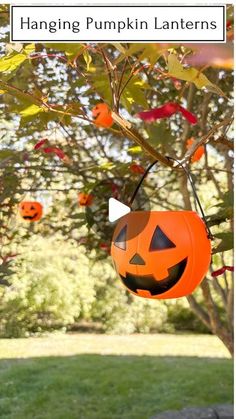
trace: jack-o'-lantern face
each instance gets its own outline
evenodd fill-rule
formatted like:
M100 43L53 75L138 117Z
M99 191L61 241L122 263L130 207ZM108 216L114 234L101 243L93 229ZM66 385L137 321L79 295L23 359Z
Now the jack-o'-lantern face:
M211 245L206 233L205 226L199 216L194 211L174 211L158 212L139 211L131 212L120 219L117 225L112 239L111 254L116 268L123 283L129 291L139 296L147 298L175 298L190 294L203 279L209 267L211 256Z
M22 218L26 221L32 222L37 221L42 217L42 210L43 210L42 206L39 202L33 201L24 201L20 203L19 207L19 211Z
M114 121L111 115L111 111L108 106L104 103L99 103L93 108L92 113L95 125L96 125L99 127L103 127L108 128L112 126Z

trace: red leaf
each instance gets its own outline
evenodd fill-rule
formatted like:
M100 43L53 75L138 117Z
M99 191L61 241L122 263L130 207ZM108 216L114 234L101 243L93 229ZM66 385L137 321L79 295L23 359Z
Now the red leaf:
M211 273L212 278L213 277L216 277L222 274L227 270L233 272L234 272L234 267L232 266L223 266L223 267Z
M65 157L65 153L60 149L56 147L47 147L43 149L43 152L47 154L49 153L53 153L57 155L60 159L64 159Z
M172 83L173 81L174 87L177 89L175 90L180 90L182 86L182 85L181 81L175 78L176 77L171 77Z
M229 271L234 272L234 266L225 266L225 269Z
M36 143L36 145L34 147L35 151L36 150L42 147L42 145L43 145L47 142L47 138L43 139Z
M120 194L118 186L114 183L111 183L112 197L116 199L119 199Z
M106 243L102 243L99 245L100 249L101 249L108 253L109 255L110 253L110 246Z
M82 237L78 240L79 244L86 244L88 242L88 238L86 237Z
M136 174L144 174L145 172L145 170L141 165L137 164L133 163L135 164L131 164L129 168L130 168L130 171Z
M177 112L180 111L185 118L192 124L194 124L197 122L197 118L190 112L177 103L173 102L169 102L164 105L158 108L147 111L140 112L137 114L142 120L147 121L153 121L157 119L167 118L171 116Z
M197 119L195 115L190 112L187 109L183 108L180 104L178 107L179 110L182 114L188 121L189 122L192 124L196 124L197 123Z
M171 102L170 102L158 108L147 111L140 112L137 114L142 120L147 121L153 121L157 119L166 118L171 116L176 112L178 108L178 104Z

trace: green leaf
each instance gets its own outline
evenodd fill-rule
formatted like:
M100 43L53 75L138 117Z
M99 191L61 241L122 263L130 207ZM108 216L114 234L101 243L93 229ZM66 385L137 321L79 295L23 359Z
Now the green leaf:
M147 131L149 135L149 141L152 145L156 146L162 144L160 145L164 145L164 147L167 147L174 144L175 140L175 138L172 134L171 130L170 130L166 121L160 121L155 124L151 124L147 127Z
M221 243L212 251L215 253L221 252L233 249L233 237L234 237L232 232L222 232L224 233L219 233L214 235L214 237L221 239Z
M227 207L229 208L224 208L220 209L217 213L212 215L208 217L207 218L208 225L211 226L218 225L224 222L233 218L233 207Z
M148 104L145 95L146 90L149 88L149 85L142 79L138 76L134 76L128 83L125 88L121 96L121 102L126 109L131 113L132 107L133 104L139 105L143 108L148 108ZM128 76L126 76L123 82L124 86L128 79Z
M42 105L41 104L40 100L36 98L30 94L23 91L15 87L16 86L9 85L2 80L0 80L0 89L7 91L5 92L15 97L16 97L22 101L28 103L26 102L34 103L38 105Z
M117 43L111 43L111 45L113 45L117 50L123 54L126 54L127 50L121 45L123 44Z
M13 157L15 155L15 151L14 151L7 149L3 149L5 150L0 150L0 161L3 160L10 158L8 157Z
M115 164L110 162L106 162L108 163L104 163L98 166L103 170L110 170L115 167Z
M71 219L80 220L85 222L86 220L86 215L84 212L82 213L71 214L70 217Z
M75 43L44 43L45 47L48 48L55 50L53 51L57 51L57 50L65 52L66 56L71 60L77 56L78 56L83 53L85 47L83 44Z
M218 225L225 221L233 219L234 206L234 202L233 192L231 191L227 191L224 195L222 200L223 201L216 205L214 205L214 207L218 207L220 209L216 213L208 217L208 222L209 226Z
M233 191L232 191L228 190L230 191L225 192L222 199L222 202L214 206L220 206L218 207L226 208L230 206L233 207L234 203L234 198Z
M158 59L162 53L158 44L156 43L151 43L149 44L144 44L145 46L140 56L138 57L140 61L147 60L149 61L151 65L157 64L156 63Z
M120 46L116 48L121 52L121 53L117 59L115 60L115 64L119 63L127 57L137 55L139 61L143 61L143 60L147 61L152 65L154 65L161 54L162 53L160 48L158 44L138 43L132 43L128 49L124 49L121 44L117 44ZM116 43L112 45L116 46Z
M98 74L100 75L93 75L92 84L101 97L102 98L108 103L112 102L111 101L111 91L109 82L106 76L102 74ZM84 92L83 96L87 97L89 93L93 91L93 89L91 88Z

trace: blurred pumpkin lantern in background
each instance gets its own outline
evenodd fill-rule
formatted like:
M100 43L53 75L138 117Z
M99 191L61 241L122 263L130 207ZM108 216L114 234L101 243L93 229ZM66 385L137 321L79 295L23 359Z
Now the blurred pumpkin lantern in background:
M92 194L88 194L83 192L78 194L78 202L79 206L88 206L92 205L93 200L93 196Z
M40 220L42 216L43 210L41 203L34 201L24 201L20 203L19 208L20 216L26 221L32 222Z
M110 108L104 103L98 103L92 110L92 115L96 126L101 127L108 128L112 126L114 122L112 117Z
M193 163L199 161L204 154L205 153L205 149L203 145L202 145L200 146L199 146L192 156L191 158L191 162ZM190 149L192 145L196 143L195 139L192 137L187 140L186 148L189 149Z

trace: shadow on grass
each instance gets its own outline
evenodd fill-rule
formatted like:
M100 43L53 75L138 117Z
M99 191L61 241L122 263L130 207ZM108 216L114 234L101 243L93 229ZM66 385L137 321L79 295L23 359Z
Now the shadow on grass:
M232 403L233 396L232 391L233 382L232 361L228 359L184 357L126 356L83 354L69 357L48 357L21 359L4 359L0 361L0 417L6 419L136 419L147 419L158 412L171 409L180 409L187 406L205 406L220 403Z

